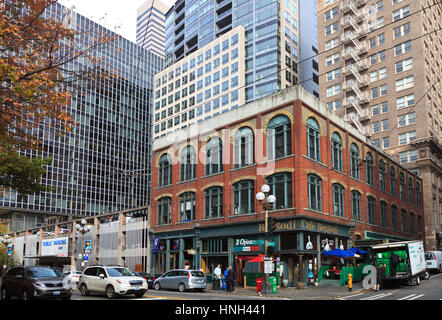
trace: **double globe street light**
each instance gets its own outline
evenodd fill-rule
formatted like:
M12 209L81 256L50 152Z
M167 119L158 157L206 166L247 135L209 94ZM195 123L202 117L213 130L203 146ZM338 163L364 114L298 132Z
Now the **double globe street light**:
M84 247L84 235L91 230L92 226L88 225L87 226L87 221L84 219L82 219L79 224L76 225L76 230L80 233L82 234L82 243L81 241L82 247L82 252L83 252L81 260L81 265L83 268L84 264L85 249Z
M0 238L0 244L1 242L4 246L5 254L4 266L4 270L6 270L7 266L7 248L12 242L12 241L9 237L9 235L5 235L1 237Z
M261 192L256 193L256 198L265 210L265 256L267 259L268 251L268 242L269 226L268 211L272 209L276 200L276 196L267 194L270 192L270 187L265 183L261 188ZM264 281L262 290L264 294L269 293L270 289L268 284L268 280L266 270L264 270Z

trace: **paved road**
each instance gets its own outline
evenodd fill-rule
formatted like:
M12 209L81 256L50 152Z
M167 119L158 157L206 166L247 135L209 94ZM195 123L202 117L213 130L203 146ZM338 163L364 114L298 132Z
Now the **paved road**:
M422 280L420 286L411 286L405 285L387 288L378 292L368 292L358 293L340 298L338 300L363 300L367 301L378 300L427 300L442 300L442 273L437 274L431 274L430 280Z

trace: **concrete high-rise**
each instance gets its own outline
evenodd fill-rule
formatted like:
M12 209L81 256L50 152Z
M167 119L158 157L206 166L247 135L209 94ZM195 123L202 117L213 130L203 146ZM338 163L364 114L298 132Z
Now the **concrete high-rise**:
M67 109L77 125L72 131L62 136L58 136L57 128L41 123L35 132L42 140L42 151L26 150L22 152L23 156L36 157L53 157L53 162L47 167L41 183L50 186L55 186L55 191L28 195L19 194L12 190L0 196L0 212L5 212L11 222L11 231L34 227L45 221L37 218L39 213L69 216L74 215L92 216L99 214L144 206L149 203L149 193L151 153L151 121L153 78L156 73L163 68L163 59L92 21L56 3L45 11L45 17L50 17L63 22L68 27L84 35L89 34L98 38L106 36L116 38L113 42L97 48L92 55L102 57L99 67L101 73L113 74L118 71L119 76L112 81L108 81L102 77L74 89L72 99ZM71 70L79 70L84 66L84 60L76 59L64 67ZM81 45L86 46L90 38L80 37Z
M442 214L442 88L440 76L442 72L442 35L440 31L442 24L442 4L432 1L392 0L321 0L318 4L319 65L321 72L319 80L321 101L357 127L361 132L370 137L375 145L381 148L399 162L422 177L424 200L426 236L426 249L441 249ZM396 172L388 170L388 174L401 174Z
M155 81L155 137L205 120L218 114L266 96L274 92L296 84L301 84L311 93L319 98L317 53L316 24L316 1L304 0L251 0L204 0L198 1L180 0L166 13L166 68L163 72L161 82ZM232 33L236 29L237 39L234 46L226 44L221 50L221 63L217 62L214 52L218 52L216 41ZM180 72L177 68L183 66L186 71L180 73L180 78L175 77L172 82L178 81L181 92L175 92L176 83L170 83L170 72ZM189 68L193 57L197 59L196 77L184 74ZM213 78L218 79L218 71L222 72L219 91ZM226 84L232 74L234 81L233 85ZM218 104L218 98L223 99ZM163 79L165 73L167 79ZM183 89L185 96L183 101ZM222 106L217 110L218 105Z
M169 7L160 0L148 0L137 9L137 21L136 40L137 44L146 49L153 52L159 56L164 57L165 43L165 15L169 8Z

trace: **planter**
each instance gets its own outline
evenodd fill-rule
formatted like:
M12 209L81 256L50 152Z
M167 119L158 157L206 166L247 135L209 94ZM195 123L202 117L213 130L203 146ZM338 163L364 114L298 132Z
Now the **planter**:
M297 288L300 289L304 289L305 287L304 283L302 281L298 281L297 284Z
M282 286L284 287L288 287L288 279L283 279L282 282Z

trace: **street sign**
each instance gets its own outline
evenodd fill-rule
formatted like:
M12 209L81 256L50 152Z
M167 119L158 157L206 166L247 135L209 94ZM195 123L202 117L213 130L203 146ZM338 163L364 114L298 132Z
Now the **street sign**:
M273 261L264 261L264 273L269 274L271 274L273 271Z
M13 246L8 246L7 249L7 256L12 256L13 254Z
M84 261L88 261L88 256L86 253L84 256Z
M78 259L82 259L83 255L82 257L82 254L79 254L78 257Z

